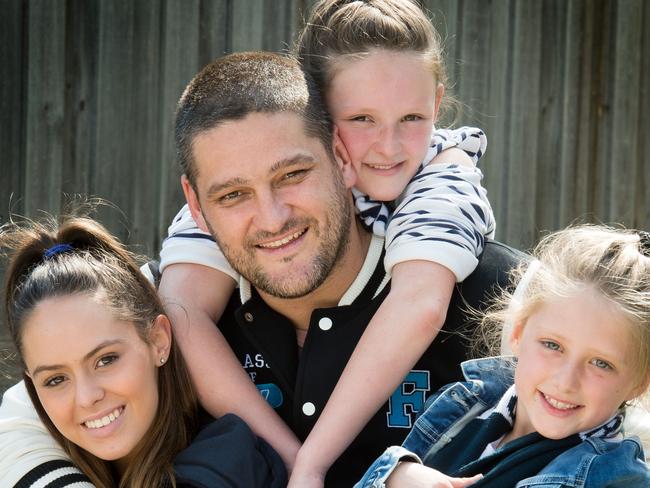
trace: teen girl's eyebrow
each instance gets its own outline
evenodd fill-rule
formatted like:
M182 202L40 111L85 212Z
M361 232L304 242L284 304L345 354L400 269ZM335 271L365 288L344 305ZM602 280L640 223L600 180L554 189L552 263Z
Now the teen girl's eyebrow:
M102 349L114 345L123 343L123 341L119 339L109 340L104 341L98 345L90 351L83 357L83 361L87 360L93 356ZM31 375L32 377L36 377L39 373L47 371L57 370L64 367L64 365L56 364L54 365L41 365L35 368Z

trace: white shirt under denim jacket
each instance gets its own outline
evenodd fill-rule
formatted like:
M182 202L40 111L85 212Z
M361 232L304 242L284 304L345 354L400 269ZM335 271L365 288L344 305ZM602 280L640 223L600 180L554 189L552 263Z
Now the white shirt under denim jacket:
M387 479L400 461L413 461L428 465L428 461L462 432L469 422L477 418L485 418L504 404L503 399L515 391L512 385L514 361L513 357L496 357L465 361L461 366L466 382L458 382L442 388L428 399L424 411L405 440L402 447L394 446L387 449L370 467L354 488L384 488ZM602 425L617 425L617 430L603 434L603 429L593 429L588 436L581 432L582 441L557 456L535 475L520 480L514 485L518 488L590 488L605 487L646 488L650 486L650 471L644 460L643 449L637 437L623 438L618 429L621 424L610 419ZM483 457L490 452L488 445ZM486 482L489 474L484 473ZM501 445L495 452L502 450Z

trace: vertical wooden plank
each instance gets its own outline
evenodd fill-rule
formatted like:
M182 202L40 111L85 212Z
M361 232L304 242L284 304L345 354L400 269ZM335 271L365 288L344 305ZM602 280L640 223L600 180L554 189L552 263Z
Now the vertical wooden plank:
M0 180L0 224L7 221L11 211L19 213L23 213L25 202L23 196L24 176L24 150L23 143L25 80L27 55L23 41L24 3L20 0L1 0L0 5L0 60L0 75L3 81L0 85L0 152L0 166L2 173Z
M229 34L230 22L229 12L230 8L228 0L204 0L200 3L199 24L199 65L204 66L214 59L227 53L229 49L228 43L230 38Z
M184 199L180 185L180 172L177 168L173 131L173 121L176 104L187 84L199 70L199 29L194 27L199 25L200 4L199 0L187 1L175 1L163 2L162 47L161 53L160 78L162 82L160 100L160 139L161 153L157 173L160 183L160 196L158 200L159 238L165 238L167 228Z
M133 4L127 0L116 0L109 2L99 2L99 38L97 104L96 143L96 157L91 170L91 189L92 193L108 200L124 212L132 208L134 187L131 175L133 162L130 157L133 146L139 142L131 137L134 126L132 118L133 88L131 70L134 49L133 40L134 33ZM107 208L99 208L98 217L108 228L122 239L128 242L128 224L126 216Z
M641 58L642 62L640 66L641 78L639 98L639 120L638 124L640 137L638 139L639 144L638 153L638 179L636 205L635 228L650 230L650 141L647 136L650 132L650 6L650 2L645 2L643 6L643 37L641 49Z
M513 82L511 45L513 36L513 18L510 12L513 7L511 0L496 0L490 4L485 13L486 18L485 27L488 31L487 35L489 48L485 63L484 77L488 80L486 107L487 117L483 128L488 138L488 149L481 166L485 175L484 185L488 190L488 195L496 217L497 227L496 235L499 240L510 244L510 229L507 212L509 200L508 195L509 189L507 183L509 166L507 156L509 141L507 134L510 126L509 111L509 97Z
M598 40L600 44L594 52L594 74L595 82L592 87L597 95L596 102L596 108L592 122L595 133L595 141L597 149L590 168L592 175L592 210L595 218L605 222L610 220L611 216L610 208L611 184L612 131L613 127L612 119L613 99L613 64L616 8L613 0L606 0L602 6L602 15L597 17Z
M537 229L556 229L559 225L559 201L561 166L560 156L565 128L563 121L563 110L566 106L565 102L566 56L567 42L566 38L567 4L564 0L545 0L542 5L541 18L542 39L553 39L553 42L545 42L541 52L540 66L541 80L539 84L540 98L539 126L536 180L538 204L535 209L535 225Z
M490 31L489 26L490 6L480 0L468 0L462 3L462 9L457 16L461 19L456 37L457 53L458 59L454 61L456 82L454 93L462 104L464 108L460 124L465 125L477 125L484 128L485 113L487 102L489 86L489 78L487 74L495 68L487 64L490 57Z
M263 9L263 14L265 21L262 34L262 50L281 52L289 52L292 46L294 32L298 24L298 5L296 0L283 0L275 2L264 2Z
M588 162L593 149L589 141L589 120L591 72L590 52L593 39L593 21L588 20L584 5L580 0L570 0L566 5L566 22L563 28L566 38L566 44L564 52L564 79L561 88L563 92L561 117L563 129L560 138L560 148L558 162L560 175L557 187L559 207L558 212L558 221L555 228L563 227L576 220L583 221L587 218L587 196L590 191L588 174L589 168Z
M602 184L601 169L603 162L601 151L609 141L603 141L600 135L601 127L606 110L606 79L603 73L603 65L607 66L607 60L605 55L606 35L609 16L606 5L607 0L597 0L591 8L586 7L581 0L576 3L576 10L580 10L583 20L582 36L577 41L580 60L579 110L577 131L578 135L577 151L575 157L575 179L574 198L575 212L563 214L563 221L567 223L577 220L593 222L597 217L596 198L602 198ZM567 186L571 185L568 177L564 177Z
M509 196L506 216L508 227L507 242L521 248L526 248L532 245L536 238L535 211L537 194L536 179L537 169L540 102L539 96L540 86L541 50L541 13L542 3L532 0L514 2L514 32L512 48L513 54L512 61L513 79L508 116L511 122L507 135L508 144L507 157L509 168L507 183Z
M62 175L62 190L68 194L86 194L91 191L90 170L93 166L95 157L97 112L97 70L99 19L99 0L68 0L68 7L66 11L66 56L65 65L66 95L65 99L66 115L64 134L64 163Z
M41 209L56 214L60 208L61 194L61 177L63 161L63 140L65 85L64 73L65 59L65 10L66 4L64 0L36 0L27 4L28 33L27 50L29 62L27 72L26 106L25 191L25 212L30 215Z
M634 225L636 199L634 195L640 176L637 172L639 128L639 99L642 61L641 56L643 17L643 0L626 0L616 3L615 36L611 72L613 78L612 133L612 149L609 161L611 182L609 197L611 203L609 219L630 226Z
M239 0L232 3L231 34L231 44L233 52L256 50L263 50L263 37L264 25L266 21L264 17L264 0Z
M0 85L0 165L0 225L8 221L11 212L23 213L25 204L23 190L25 176L23 172L24 164L23 130L24 126L24 101L27 52L23 39L25 14L24 3L19 0L1 0L0 5L0 60L0 76L3 81ZM19 378L14 376L17 370L10 358L14 356L14 349L3 317L0 315L0 395ZM0 277L3 283L6 266L6 260L1 260L0 265ZM0 299L4 304L4 291L0 288Z
M160 23L162 6L160 0L134 2L133 56L130 67L131 87L131 102L130 117L132 124L130 138L134 142L127 156L131 166L132 194L128 215L130 223L130 243L138 243L138 251L151 256L159 252L157 247L161 230L156 219L151 218L158 212L160 189L160 179L155 176L159 170L162 152L159 142L160 134L160 121L163 116L159 102L161 86L159 73L160 63ZM197 29L197 24L187 27Z

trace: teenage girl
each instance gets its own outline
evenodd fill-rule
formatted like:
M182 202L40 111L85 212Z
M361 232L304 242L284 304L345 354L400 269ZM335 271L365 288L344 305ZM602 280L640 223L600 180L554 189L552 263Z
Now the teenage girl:
M34 460L19 458L6 468L27 475L11 480L11 486L94 486L98 488L129 487L250 487L285 486L287 479L283 460L264 442L254 436L244 421L230 414L199 428L197 403L183 358L172 339L171 327L154 288L140 272L131 255L114 237L92 219L77 217L43 223L7 224L0 229L0 245L13 251L6 273L5 307L7 322L23 371L24 384L43 424L73 462L63 461L51 447L52 461L41 455L39 466L23 465ZM22 443L21 436L27 429L35 450L42 454L48 434L37 435L22 418L22 411L14 421L7 416L2 425L2 449L7 450ZM6 395L1 408L10 409L13 395ZM9 483L9 473L3 473L4 479Z
M462 363L466 381L446 386L428 400L426 408L401 447L389 448L370 468L357 487L492 487L544 488L571 486L589 488L650 486L650 475L638 437L623 437L622 428L626 405L645 392L650 381L650 235L599 226L582 226L558 232L543 239L534 253L537 259L516 274L520 284L514 295L504 294L495 308L483 318L486 333L500 335L498 324L512 324L507 339L515 357L496 356Z
M347 150L347 162L357 174L355 197L360 216L374 233L386 236L386 270L392 274L391 291L367 329L314 429L301 449L291 482L296 486L319 486L330 466L402 380L441 329L455 283L464 279L475 267L485 238L495 230L492 212L480 182L482 175L474 165L485 149L485 138L480 130L434 131L434 125L443 97L446 79L439 39L427 16L409 0L321 1L317 3L298 40L296 52L305 70L315 78L330 110L338 136ZM174 220L161 252L161 296L183 306L167 308L203 406L215 416L228 411L236 412L277 449L291 470L299 445L294 435L261 399L215 326L238 278L211 240L199 231L186 208Z

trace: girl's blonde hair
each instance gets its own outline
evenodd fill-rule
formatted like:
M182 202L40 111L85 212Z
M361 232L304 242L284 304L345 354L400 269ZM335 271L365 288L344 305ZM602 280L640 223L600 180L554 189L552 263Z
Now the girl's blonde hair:
M618 310L630 326L637 352L639 378L645 379L650 372L650 244L644 234L600 225L582 225L553 233L543 238L532 254L539 262L537 269L526 277L526 285L513 292L504 291L496 303L483 317L481 331L489 354L498 353L503 324L512 324L524 322L544 304L554 299L571 297L585 289L595 290ZM528 263L524 263L513 272L513 283L519 283L526 274Z
M148 342L150 328L157 316L164 313L155 289L141 273L132 254L100 224L90 218L70 216L59 219L48 218L41 222L26 220L6 224L0 228L0 246L10 251L10 262L6 271L5 308L8 326L23 369L23 378L32 401L41 419L53 436L70 456L73 462L100 488L116 486L109 463L94 456L69 441L60 434L47 415L39 399L32 381L24 370L22 328L28 316L41 301L50 297L82 294L98 300L119 320L132 322L143 342ZM174 486L172 464L175 454L188 445L195 431L196 400L185 363L173 340L168 362L158 369L159 406L150 429L134 450L132 462L119 482L120 487L151 487ZM57 244L64 245L63 251L46 258L45 252Z
M364 56L374 49L382 49L401 52L421 54L429 66L436 81L447 86L447 77L440 37L427 16L415 2L410 0L321 0L315 4L303 29L299 34L293 50L306 72L313 77L321 93L326 96L327 90L336 72L336 62L346 57L355 56ZM451 96L444 96L443 103L453 104Z

